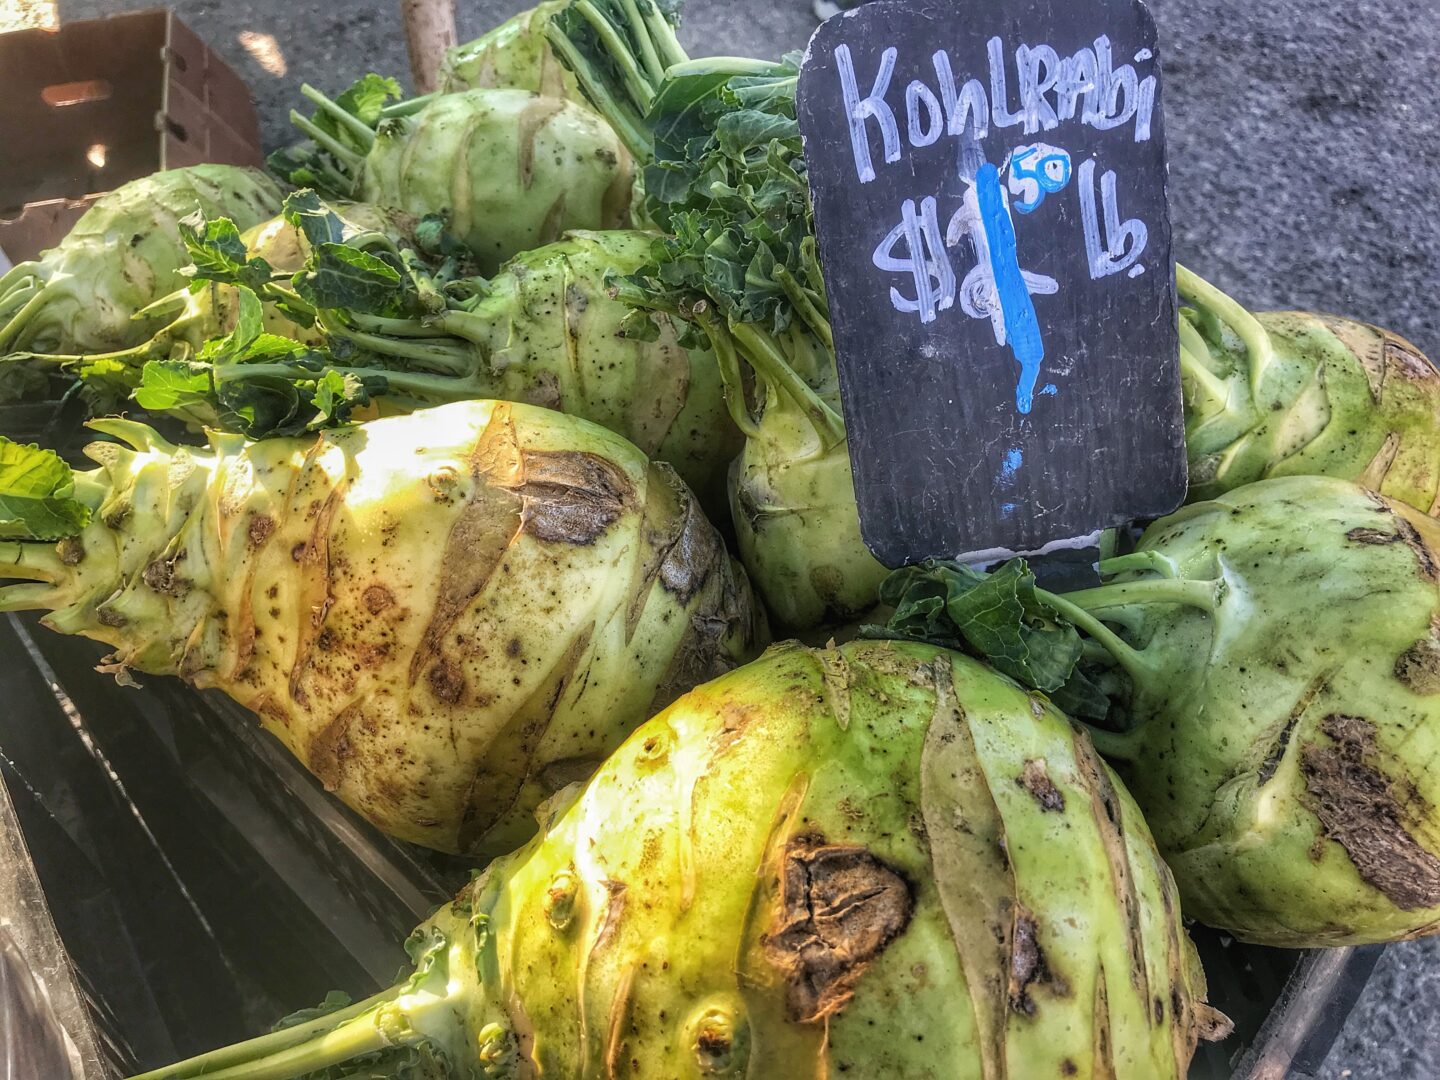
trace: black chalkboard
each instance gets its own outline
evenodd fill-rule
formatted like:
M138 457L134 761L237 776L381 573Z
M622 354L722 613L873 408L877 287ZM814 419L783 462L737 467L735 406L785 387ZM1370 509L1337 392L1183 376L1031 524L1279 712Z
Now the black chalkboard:
M799 80L798 103L864 537L879 560L893 566L935 557L1038 551L1125 521L1167 514L1182 502L1186 486L1176 303L1167 194L1164 120L1155 26L1140 0L878 0L827 20L811 39Z

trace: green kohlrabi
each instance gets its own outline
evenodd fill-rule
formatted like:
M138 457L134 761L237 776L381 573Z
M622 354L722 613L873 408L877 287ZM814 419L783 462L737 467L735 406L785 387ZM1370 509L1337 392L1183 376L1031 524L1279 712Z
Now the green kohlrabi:
M473 252L482 273L491 273L513 255L558 239L567 229L610 229L627 224L633 195L633 163L623 143L599 116L581 104L520 89L477 89L393 103L399 86L372 74L332 101L309 85L301 89L317 110L312 119L292 111L292 122L316 143L310 151L287 151L272 157L272 165L297 184L312 186L331 197L363 200L416 215L447 214L452 233Z
M861 540L838 388L827 304L813 240L813 218L794 107L798 57L774 63L727 57L688 61L675 38L665 7L622 0L579 0L553 21L550 40L596 104L644 166L645 215L669 235L655 243L649 264L617 283L618 295L637 309L684 319L710 342L720 362L732 411L747 440L731 479L732 513L743 560L777 622L794 631L847 620L871 607L885 572Z
M1033 1080L1182 1080L1199 1039L1224 1036L1228 1022L1205 1003L1204 976L1181 921L1173 884L1134 804L1086 739L1056 710L974 660L922 644L865 642L816 651L791 644L691 692L637 730L583 788L573 788L545 808L542 836L489 868L409 939L415 970L377 996L133 1080L287 1080L362 1077L774 1080L841 1076L863 1080Z
M158 173L123 185L97 200L58 246L0 276L0 355L17 351L44 353L102 352L129 347L145 339L155 325L134 315L184 283L180 271L189 262L178 222L195 212L229 218L245 230L277 212L282 194L273 181L257 170L224 165L200 165Z
M244 252L253 268L264 266L277 277L299 273L312 258L312 246L289 209L295 197L286 202L287 211L240 233L229 218L215 218L213 227L196 217L180 222L179 230L186 260L200 263L180 270L180 279L188 284L150 303L135 316L147 326L161 325L145 340L125 349L72 353L13 353L3 361L7 367L23 361L54 363L78 374L88 387L125 397L140 384L145 363L151 360L190 361L216 348L209 343L247 329L242 324L258 309L253 333L282 338L305 345L319 345L325 339L313 316L294 296L285 304L265 303L257 308L239 293L248 287L216 274L218 253L228 245L234 252ZM349 243L363 246L377 238L391 246L406 241L414 227L407 215L363 204L338 204L340 234ZM186 418L214 424L217 417L201 414Z
M218 220L188 229L196 291L177 294L182 311L168 332L129 352L80 359L86 379L119 381L143 407L194 423L255 436L283 435L465 399L492 398L541 405L600 423L676 469L713 511L725 507L724 476L742 441L728 411L714 355L702 348L685 348L670 325L650 325L644 337L622 333L630 308L607 291L606 274L636 270L648 257L653 236L633 231L574 232L558 242L522 254L490 280L463 276L444 251L451 241L432 219L403 228L373 208L341 207L338 214L308 190L288 197L280 223L257 234L264 246L248 247L227 222ZM412 232L431 249L422 253L403 234Z
M534 811L543 800L594 769L637 726L689 689L752 658L765 639L764 621L722 540L676 473L600 426L547 409L507 402L468 401L293 439L260 440L210 432L207 447L175 446L144 425L112 417L91 424L112 439L85 448L99 468L76 475L54 455L0 439L0 582L0 611L38 611L49 628L102 641L114 649L103 670L180 676L197 687L219 689L244 706L343 802L390 835L443 850L486 857L511 850L535 831Z
M455 46L447 51L439 69L438 87L442 94L482 88L507 88L527 90L547 97L567 99L585 105L585 100L572 73L558 61L546 38L545 28L550 18L564 8L566 0L545 0L534 7L521 12L471 42Z
M1440 925L1440 551L1440 522L1406 505L1335 478L1293 477L1264 480L1188 507L1150 526L1135 552L1100 564L1111 580L1097 588L1059 596L1043 593L1016 565L989 577L948 564L902 570L886 584L884 597L898 608L887 633L961 646L1100 725L1093 736L1131 787L1179 884L1186 913L1253 943L1301 947L1387 941L1434 932Z
M1185 306L1180 323L1192 499L1209 498L1246 483L1272 476L1323 475L1347 479L1433 514L1440 506L1440 372L1409 342L1384 330L1344 318L1300 312L1252 313L1182 266L1177 280Z

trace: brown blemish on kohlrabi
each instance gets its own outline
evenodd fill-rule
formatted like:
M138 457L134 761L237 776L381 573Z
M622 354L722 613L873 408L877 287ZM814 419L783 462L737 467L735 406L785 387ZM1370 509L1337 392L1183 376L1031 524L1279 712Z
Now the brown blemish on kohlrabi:
M1044 759L1029 759L1025 763L1021 773L1016 779L1016 783L1030 793L1042 810L1049 812L1063 812L1065 808L1064 796L1050 779Z
M1422 579L1431 582L1440 581L1440 565L1435 554L1429 547L1415 526L1401 514L1387 508L1396 529L1392 533L1379 528L1359 527L1349 530L1346 535L1350 541L1363 544L1382 545L1402 543L1409 547L1416 557Z
M1397 659L1394 669L1395 677L1415 693L1425 695L1440 693L1440 617L1432 617L1431 634L1418 640Z
M1010 1009L1027 1016L1034 1016L1038 1008L1032 990L1039 987L1046 987L1057 996L1065 996L1070 992L1064 980L1051 970L1040 942L1040 926L1032 914L1016 902L1013 906L1012 928L1008 969L1007 998Z
M786 848L782 872L780 901L773 930L763 942L767 959L785 974L787 985L787 1013L792 1022L816 1023L842 1009L853 995L856 983L870 964L907 926L914 910L914 899L906 878L861 846L826 845L821 838L811 836L794 839Z
M633 499L634 489L627 476L610 461L589 452L529 452L522 456L523 479L517 490L522 502L522 528L541 541L587 546L599 539L624 512Z
M1375 724L1361 717L1333 714L1321 721L1320 730L1329 740L1328 746L1314 741L1303 748L1300 767L1307 792L1306 801L1330 838L1341 845L1364 880L1388 897L1400 910L1411 911L1440 905L1440 860L1420 845L1401 822L1402 807L1395 794L1396 784L1374 764L1381 754L1377 746Z

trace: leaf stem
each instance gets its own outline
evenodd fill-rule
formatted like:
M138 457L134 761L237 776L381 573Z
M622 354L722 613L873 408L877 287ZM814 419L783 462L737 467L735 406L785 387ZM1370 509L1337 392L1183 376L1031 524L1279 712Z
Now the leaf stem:
M731 321L729 327L741 352L760 377L773 387L789 396L804 412L828 450L845 440L844 420L792 368L775 339L767 332L751 323Z
M662 62L667 72L673 66L687 62L690 58L677 38L674 25L665 18L658 5L652 1L645 4L643 16L649 39L656 44L663 53Z
M1085 730L1095 748L1105 758L1127 762L1135 760L1140 750L1138 743L1139 729L1123 732L1116 732L1103 729L1087 724Z
M350 311L347 315L348 321L358 328L367 332L397 337L421 339L442 339L455 336L449 329L442 324L443 317L432 323L409 319L400 319L364 314Z
M575 75L590 103L616 131L637 163L642 167L652 162L654 157L653 138L640 110L630 102L617 99L609 90L604 79L589 60L553 21L546 27L546 36L552 48Z
M777 265L774 271L774 278L781 287L805 323L821 340L828 350L834 351L833 331L830 324L795 277L786 267Z
M310 138L337 158L342 165L349 170L344 177L353 195L357 182L357 175L364 161L363 157L345 146L296 110L292 109L290 115L291 123Z
M41 263L35 260L31 260L17 263L9 270L0 276L0 301L8 296L10 292L21 284L28 284L45 276L44 269Z
M46 610L52 607L51 599L55 593L50 583L38 582L28 582L23 584L0 587L0 612L13 612L37 610Z
M130 1078L130 1080L182 1080L187 1077L212 1077L215 1071L254 1061L298 1045L328 1032L378 1006L393 1000L402 992L404 983L389 988L365 1000L307 1022L282 1029Z
M402 118L414 115L425 108L441 95L439 91L395 102L382 108L379 115L381 120Z
M317 89L308 83L301 83L301 93L322 111L348 130L360 143L364 151L368 153L375 143L376 137L374 129L357 117L338 105Z
M332 337L342 339L379 355L407 359L427 366L432 370L453 375L467 375L473 368L470 350L458 342L452 345L429 344L422 340L411 339L407 340L395 339L338 326L332 328L327 325L326 330Z
M1179 357L1182 375L1194 383L1198 394L1202 395L1207 401L1214 402L1221 411L1228 411L1230 392L1228 384L1211 370L1186 343L1183 334Z
M0 541L0 579L18 579L54 583L64 578L68 568L61 562L52 545L32 542Z
M8 318L8 314L22 307L42 286L37 283L37 279L30 278L21 281L4 294L0 294L0 323Z
M1166 579L1147 579L1107 584L1095 588L1067 593L1065 598L1074 606L1091 612L1137 605L1168 604L1183 605L1214 613L1219 605L1222 582L1217 580Z
M631 28L632 34L639 47L640 57L650 82L652 96L654 85L659 83L663 78L666 65L662 64L650 36L648 27L644 22L636 5L636 0L620 0Z
M573 0L571 7L590 25L608 52L611 59L617 66L633 103L642 114L647 111L653 101L655 90L640 70L636 57L611 20L589 0Z
M1070 601L1075 594L1059 595L1037 589L1035 594L1056 611L1088 634L1110 654L1137 686L1151 686L1160 675L1158 669L1139 651L1119 637L1116 633L1082 607Z
M0 355L6 353L21 340L27 325L33 317L48 301L55 282L48 282L36 291L0 328Z
M1178 264L1176 265L1178 291L1190 302L1217 315L1240 337L1247 351L1250 387L1254 400L1261 401L1261 389L1266 372L1274 359L1273 343L1268 333L1255 317L1239 303L1191 271Z
M1148 571L1157 573L1166 578L1180 578L1180 572L1174 560L1157 551L1143 550L1124 555L1101 559L1099 566L1100 574L1107 576L1128 572Z
M693 317L707 333L716 356L727 407L735 424L747 438L760 438L762 428L752 415L746 399L743 376L733 337L708 307L694 312Z
M368 1021L362 1017L340 1026L311 1040L271 1054L217 1070L198 1073L162 1069L150 1075L157 1080L179 1080L186 1077L203 1077L207 1080L294 1080L349 1061L359 1056L411 1041L402 1037L398 1041L381 1028L377 1017Z

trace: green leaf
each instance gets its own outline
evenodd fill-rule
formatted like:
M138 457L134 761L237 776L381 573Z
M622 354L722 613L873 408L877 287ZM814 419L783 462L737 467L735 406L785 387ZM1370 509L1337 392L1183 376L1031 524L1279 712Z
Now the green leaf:
M422 926L413 931L403 945L415 967L408 986L415 991L431 988L443 994L448 975L449 951L450 939L436 926Z
M651 312L639 309L632 309L623 318L620 325L620 336L627 339L645 342L654 342L659 339L660 329Z
M295 276L295 286L302 298L318 309L344 309L365 314L384 315L404 314L410 307L410 294L399 270L376 255L337 243L324 243L316 247L308 267Z
M355 409L368 405L374 398L387 392L388 385L382 376L363 377L353 372L342 373L329 368L315 382L310 402L316 414L306 427L310 431L347 422Z
M403 89L397 80L369 72L353 84L336 99L336 104L372 127L378 123L383 109L390 100L402 98Z
M236 324L229 333L206 341L199 351L199 359L208 362L223 362L239 355L251 345L263 332L263 306L257 295L248 287L240 286L236 290L237 305Z
M180 221L180 228L187 250L199 273L213 270L224 274L240 269L248 258L248 253L235 223L230 218L220 217L206 220L200 211Z
M949 561L934 561L896 571L881 585L880 601L896 609L885 629L867 628L866 635L924 641L977 656L1026 687L1050 694L1065 702L1077 717L1100 718L1108 711L1108 699L1077 669L1083 655L1083 640L1074 626L1051 607L1037 590L1033 574L1023 559L1015 559L989 574Z
M263 306L257 295L252 290L241 288L237 294L238 302L236 324L230 335L234 347L238 350L247 346L262 333L264 322Z
M338 243L344 239L345 222L324 203L312 188L295 192L287 196L282 207L284 219L301 232L312 246L328 243Z
M235 361L244 364L294 364L309 370L323 370L330 360L324 351L283 336L269 333L261 333L235 356Z
M267 375L222 380L216 389L223 424L227 430L236 430L251 438L295 434L297 426L302 431L308 418L301 416L302 402L301 393L295 382L283 375Z
M362 121L368 127L375 128L380 124L384 107L391 100L402 96L401 86L395 80L370 73L357 80L334 100L334 105ZM319 109L311 116L311 122L344 146L363 156L370 148L350 127L339 120L328 109Z
M229 218L219 217L208 220L199 211L179 222L179 230L192 265L182 272L198 281L212 281L259 289L273 278L273 270L263 258L251 259L235 223Z
M267 159L267 168L296 188L314 188L322 197L336 199L353 198L353 183L327 152L309 143L302 143L272 152Z
M132 395L137 404L148 411L163 412L209 403L213 395L209 365L185 361L151 360L144 365L141 382Z
M0 539L54 541L77 535L89 522L91 513L89 508L74 498L74 478L72 470L57 454L34 445L21 445L0 435Z
M730 157L739 158L754 150L768 150L772 141L797 139L799 135L798 123L792 118L751 109L745 109L724 114L715 124L715 137L721 151Z
M272 1032L301 1025L348 1007L353 999L347 994L341 991L331 990L319 1005L298 1010L285 1016L271 1027Z
M669 158L684 157L686 144L697 136L708 136L709 132L704 111L716 102L725 84L735 76L733 72L721 69L665 79L656 94L647 119L653 131L657 155Z
M51 366L42 360L0 359L0 404L7 404L42 397L50 387L50 377Z

